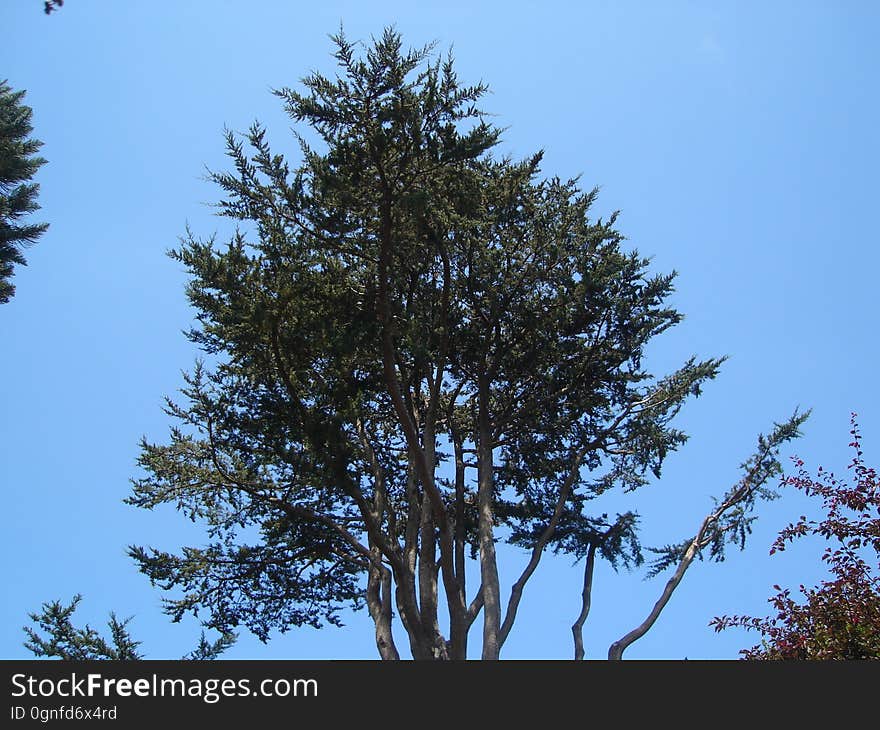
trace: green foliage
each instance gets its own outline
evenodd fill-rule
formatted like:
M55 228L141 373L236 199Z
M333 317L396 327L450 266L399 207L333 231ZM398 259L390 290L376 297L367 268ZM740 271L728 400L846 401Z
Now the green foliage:
M703 560L707 553L710 560L721 563L725 558L727 545L732 544L739 549L743 549L752 524L756 518L754 511L759 500L775 500L780 496L775 484L769 482L783 472L779 459L781 446L801 435L800 428L810 415L809 411L802 413L796 411L786 422L775 425L769 435L758 434L756 451L741 465L742 478L720 498L714 499L714 508L697 537L660 548L649 548L657 557L651 561L648 577L654 577L668 568L679 564L694 540L698 542L698 551L695 556Z
M109 641L101 636L99 632L87 624L82 628L76 628L70 619L83 597L77 594L67 606L58 601L44 603L42 612L30 614L30 618L48 636L42 637L37 630L31 627L24 627L29 640L24 645L38 657L55 657L66 660L135 660L143 658L137 649L141 643L132 639L127 628L130 618L120 622L112 612L108 623L110 634Z
M0 303L7 303L14 294L15 288L10 281L14 272L14 264L27 265L21 249L34 243L48 227L48 224L23 223L21 219L40 208L36 201L39 185L30 181L46 160L35 155L42 145L41 141L28 137L32 132L32 109L21 103L25 91L13 91L5 80L0 85Z
M237 637L233 634L222 634L216 641L212 642L208 640L202 631L198 645L194 650L181 658L184 660L192 660L196 661L215 660L227 649L234 645Z
M139 660L144 658L138 649L141 643L133 639L128 629L131 618L120 621L112 611L108 620L109 638L103 637L99 632L88 625L78 628L74 625L71 618L83 597L77 594L69 604L65 605L59 601L44 602L41 612L29 614L36 627L24 627L28 639L24 645L38 657L55 658L66 660ZM197 648L182 659L203 660L215 659L235 642L236 638L234 634L223 634L214 642L208 641L203 631Z
M399 35L389 30L361 54L341 33L334 38L339 74L334 80L316 72L303 80L304 92L283 88L276 92L295 124L301 162L293 166L270 146L265 129L255 123L243 139L229 132L225 139L233 170L210 174L224 194L217 210L240 225L225 245L187 233L171 255L191 273L187 293L199 323L188 335L209 358L187 375L181 403L168 400L167 413L178 422L167 444L142 443L142 468L128 503L150 509L168 503L206 526L211 543L174 553L132 546L131 554L154 583L180 594L166 603L173 618L201 610L210 614L206 624L223 631L243 623L265 641L273 629L338 622L341 608L368 605L377 622L395 606L415 656L463 655L463 636L445 641L437 627L438 576L443 586L453 632L465 632L473 619L466 600L465 555L479 556L485 582L471 606L479 610L492 584L495 533L540 555L545 546L580 557L598 539L604 558L625 564L640 562L635 515L591 517L589 502L612 487L637 489L687 437L670 423L684 402L717 374L722 359L690 359L673 374L657 378L642 366L645 345L683 317L666 303L675 274L650 274L647 259L624 248L615 220L590 217L597 190L583 191L577 181L542 177L540 153L518 162L491 154L501 135L476 106L487 88L459 84L452 58L432 58L432 48L403 51ZM387 575L394 583L394 597L364 590Z

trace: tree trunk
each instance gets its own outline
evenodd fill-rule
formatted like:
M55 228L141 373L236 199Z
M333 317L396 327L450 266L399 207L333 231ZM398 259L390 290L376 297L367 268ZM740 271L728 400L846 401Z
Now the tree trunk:
M500 594L494 538L493 450L489 416L489 390L488 379L485 374L481 374L478 385L478 525L484 620L482 658L486 660L498 660L500 653L499 633L501 619Z
M582 660L585 655L583 640L583 627L589 613L591 606L591 595L593 575L595 559L596 545L591 542L588 552L584 572L584 578L582 594L582 605L580 613L572 628L575 651L575 660Z
M689 546L681 560L674 574L667 582L660 597L645 620L638 626L609 647L608 660L621 660L625 649L647 633L659 616L671 597L674 591L683 578L686 571L696 555L700 547L699 534Z
M400 660L399 654L394 642L392 632L391 585L391 572L386 568L380 568L372 564L369 569L367 592L367 603L369 612L374 621L376 644L381 660ZM372 551L376 560L380 560L380 551L374 547Z

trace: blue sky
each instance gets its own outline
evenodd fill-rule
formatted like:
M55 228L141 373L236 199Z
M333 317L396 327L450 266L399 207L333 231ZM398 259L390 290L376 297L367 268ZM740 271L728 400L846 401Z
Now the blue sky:
M648 545L677 541L693 533L712 501L733 482L758 433L801 406L814 409L803 438L786 452L839 472L845 471L850 411L858 411L869 464L880 454L880 406L875 373L880 356L876 325L877 227L880 109L876 92L880 6L871 2L322 2L117 2L73 0L47 18L38 0L11 0L0 6L0 72L34 109L35 136L44 141L39 218L51 226L15 274L16 297L1 308L0 484L4 491L0 658L27 658L20 628L43 601L84 593L79 618L100 625L110 609L127 617L150 658L173 658L191 650L200 631L195 620L172 625L160 610L160 591L151 588L124 553L130 542L170 548L201 540L202 532L171 510L148 513L122 504L136 470L139 437L164 440L169 423L161 408L163 395L174 393L197 354L181 333L193 320L183 293L185 272L165 255L189 224L198 234L227 230L208 207L219 195L203 178L205 168L224 168L222 128L244 130L258 118L278 145L293 151L287 119L270 89L293 84L313 69L333 72L329 35L343 23L349 37L367 40L393 23L411 46L437 39L440 50L453 46L461 79L486 81L493 90L483 105L507 131L499 151L521 157L543 147L547 175L582 176L584 187L601 186L597 215L620 209L619 228L658 271L679 271L674 302L687 319L652 346L648 364L662 374L692 355L730 355L719 378L682 411L679 423L693 438L667 461L662 478L634 495ZM779 528L812 506L794 493L763 508L746 550L721 564L695 563L652 632L628 649L627 658L734 658L754 637L732 630L716 636L706 623L718 613L766 614L771 584L815 583L821 576L816 544L769 558L768 548ZM504 655L509 658L567 658L572 654L570 626L579 609L581 566L548 559L528 588ZM658 595L665 577L645 582L643 572L617 574L599 564L585 637L588 658L603 658L609 644L642 620ZM295 630L264 645L244 634L228 658L374 658L370 618L357 613L344 629ZM507 589L526 560L521 552L505 551L500 573Z

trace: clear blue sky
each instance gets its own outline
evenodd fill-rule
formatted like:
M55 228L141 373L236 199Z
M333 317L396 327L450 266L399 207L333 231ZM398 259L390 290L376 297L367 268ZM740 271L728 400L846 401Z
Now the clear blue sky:
M181 333L193 320L183 293L185 274L165 254L189 224L201 235L227 228L209 209L218 192L202 179L205 167L224 168L222 128L245 130L255 118L265 123L273 140L291 149L287 120L270 89L294 84L313 68L333 72L328 36L343 23L349 37L367 39L394 23L410 44L452 45L463 81L485 80L493 90L484 105L507 130L501 150L519 157L544 147L544 171L602 187L596 213L621 209L619 228L659 271L680 271L674 302L687 319L651 349L654 372L668 372L690 354L731 356L721 375L679 418L693 439L668 461L661 480L636 494L648 545L680 540L693 533L716 495L733 482L758 433L800 406L814 408L804 438L793 447L810 465L845 471L850 410L859 412L868 462L880 460L880 400L877 389L878 187L880 111L877 92L879 4L871 2L380 2L185 1L174 3L73 0L47 18L40 0L6 0L0 8L0 72L34 109L35 136L44 140L39 219L52 225L15 276L16 297L0 309L0 484L4 490L0 658L28 658L20 628L44 600L85 594L79 618L101 625L110 609L128 617L150 658L173 658L190 650L198 635L197 621L171 624L160 610L160 596L124 554L129 542L169 548L200 541L203 533L172 510L150 513L125 506L141 435L163 441L169 422L161 411L162 397L174 393L197 354ZM733 631L716 636L706 623L718 613L766 614L771 583L814 583L821 575L815 548L768 558L768 547L778 529L809 507L794 493L765 508L746 549L721 564L695 563L655 628L626 652L629 658L731 658L754 637ZM530 584L504 655L510 658L568 658L572 652L569 627L579 608L581 566L548 559ZM602 564L596 570L592 613L585 630L588 657L605 657L608 645L643 619L666 578L644 581L642 572L616 574ZM341 630L295 630L264 645L244 634L231 658L374 658L371 620L359 613ZM506 552L501 572L507 588L526 560L522 553Z

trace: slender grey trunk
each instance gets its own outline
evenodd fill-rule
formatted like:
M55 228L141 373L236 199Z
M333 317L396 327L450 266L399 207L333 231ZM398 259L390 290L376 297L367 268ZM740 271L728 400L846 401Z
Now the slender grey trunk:
M757 470L767 457L772 448L768 443L757 457L752 468L739 484L715 510L704 518L697 533L686 549L673 575L666 583L660 597L645 620L638 626L609 647L608 659L620 660L626 648L643 636L653 625L669 601L673 593L682 580L687 570L701 550L709 545L712 539L710 530L726 512L746 499L763 480L756 484L755 477Z
M496 554L494 540L494 512L493 507L494 497L493 452L489 413L489 388L488 379L484 373L479 377L478 390L478 530L484 618L482 658L488 660L498 660L500 653L499 633L501 620L500 593Z
M572 627L575 652L575 660L582 660L585 655L583 640L583 627L588 616L591 606L591 595L595 558L595 554L597 547L595 543L591 543L588 552L584 572L584 577L582 595L582 604L580 613Z
M452 435L455 457L455 519L454 528L455 550L455 565L460 593L461 604L466 604L466 552L465 509L465 467L461 439L452 425L450 429ZM469 624L466 615L459 620L452 620L450 626L450 647L452 658L463 660L467 658L467 644Z
M666 583L660 597L645 620L638 626L609 647L608 660L620 660L626 648L646 634L653 625L670 599L674 591L683 578L685 573L701 547L700 541L703 531L702 528L700 534L691 542L672 577Z
M430 501L425 497L422 501L422 516L420 528L420 539L418 573L420 614L423 627L428 631L435 635L439 634L437 592L436 547Z
M514 624L525 586L536 570L546 547L552 538L574 486L579 476L579 468L587 449L582 448L574 457L569 473L561 488L553 515L534 547L529 561L518 580L513 584L505 617L500 629L499 640L499 647L504 644Z

